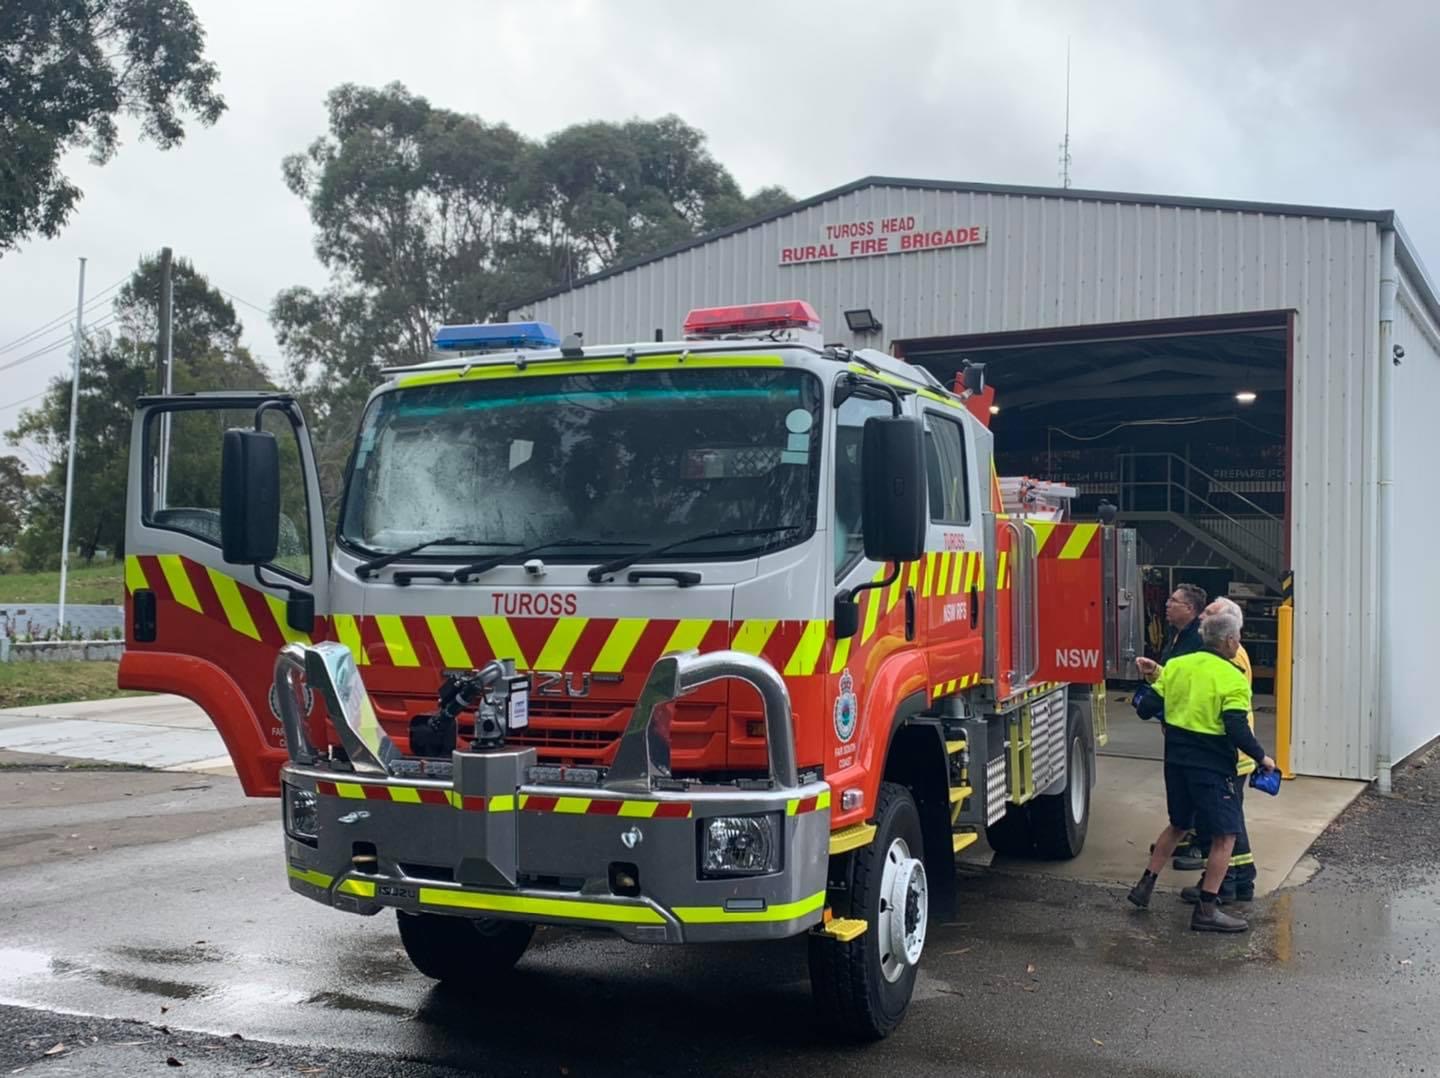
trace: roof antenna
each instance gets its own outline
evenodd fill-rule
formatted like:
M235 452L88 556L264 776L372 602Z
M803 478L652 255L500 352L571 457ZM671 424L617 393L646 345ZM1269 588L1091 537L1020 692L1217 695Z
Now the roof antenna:
M1067 52L1064 137L1059 149L1060 176L1062 188L1067 189L1071 188L1072 184L1070 172L1071 164L1070 141L1070 105L1071 57L1070 40L1067 37Z

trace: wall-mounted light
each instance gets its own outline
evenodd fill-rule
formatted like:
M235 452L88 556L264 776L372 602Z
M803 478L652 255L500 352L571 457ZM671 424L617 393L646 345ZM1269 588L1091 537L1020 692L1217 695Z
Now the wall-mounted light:
M1000 413L1000 406L997 404L991 404L989 407L990 414L994 415Z
M843 311L844 317L851 332L859 334L878 333L883 327L869 308Z
M1236 401L1244 405L1253 404L1257 399L1257 395L1254 391L1242 390L1235 394Z

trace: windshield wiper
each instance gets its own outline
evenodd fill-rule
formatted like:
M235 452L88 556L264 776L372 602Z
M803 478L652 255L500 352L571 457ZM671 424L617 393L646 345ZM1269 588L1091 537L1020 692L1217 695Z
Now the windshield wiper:
M766 535L804 530L805 525L790 525L757 528L733 529L706 532L676 540L642 551L620 557L592 568L587 572L588 579L593 583L601 583L604 577L635 564L691 543L724 538Z
M555 547L592 547L639 546L638 542L621 541L608 539L563 538L550 540L530 547L485 558L471 563L456 570L452 579L465 584L471 577L485 573L508 561L525 558L542 553Z
M362 579L367 579L379 570L399 560L413 555L431 547L440 546L502 545L483 541L467 540L454 537L444 537L416 544L410 547L375 557L359 564L355 569L356 575Z

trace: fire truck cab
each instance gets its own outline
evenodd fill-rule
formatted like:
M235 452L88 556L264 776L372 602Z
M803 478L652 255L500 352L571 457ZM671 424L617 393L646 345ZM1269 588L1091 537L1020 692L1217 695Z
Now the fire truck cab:
M538 323L444 327L432 362L390 371L364 407L330 541L313 448L299 404L288 394L211 394L141 398L132 439L126 557L127 640L120 685L181 694L200 703L224 738L247 794L282 798L285 859L291 889L335 909L368 916L394 908L406 952L427 976L468 982L510 969L539 923L604 927L643 944L808 937L820 1014L850 1036L884 1037L903 1017L932 914L954 900L956 854L985 835L998 851L1064 858L1085 844L1107 664L1118 662L1116 581L1127 569L1114 527L1007 510L993 467L982 372L971 368L954 393L923 370L880 352L826 347L810 305L797 301L691 312L683 341L591 347Z

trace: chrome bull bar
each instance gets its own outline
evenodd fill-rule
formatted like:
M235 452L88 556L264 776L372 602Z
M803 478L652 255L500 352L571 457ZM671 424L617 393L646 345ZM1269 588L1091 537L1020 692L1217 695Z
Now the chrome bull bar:
M671 775L671 722L667 705L713 681L734 678L751 685L762 698L770 778L779 790L799 787L790 697L782 677L771 665L750 654L729 650L701 654L694 651L665 655L654 664L620 740L613 766L609 769L602 787L615 792L647 793ZM391 765L402 754L381 728L349 648L333 641L310 645L290 644L281 649L274 668L274 687L291 763L310 767L321 759L305 728L305 685L321 693L341 744L355 772L370 775L391 775Z

